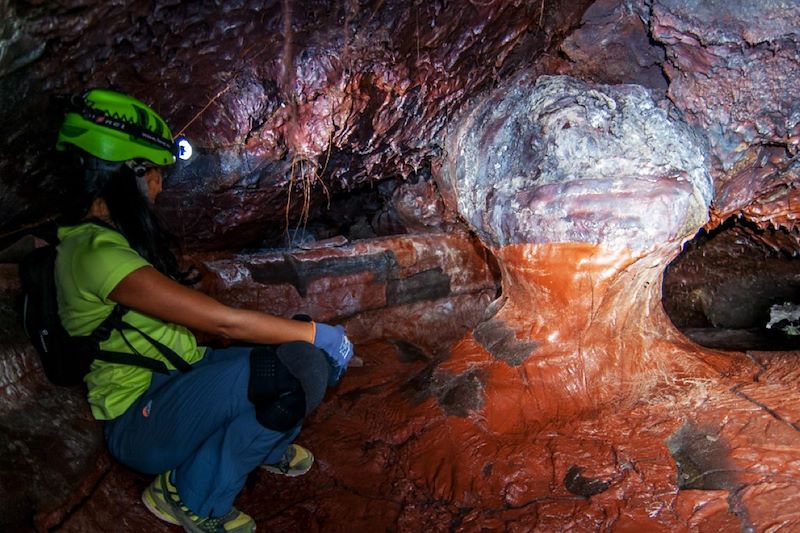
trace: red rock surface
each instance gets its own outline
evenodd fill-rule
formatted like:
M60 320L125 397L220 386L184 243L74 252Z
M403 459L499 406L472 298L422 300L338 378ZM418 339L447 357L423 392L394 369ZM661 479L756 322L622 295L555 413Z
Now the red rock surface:
M199 254L187 256L186 263L195 265L204 274L200 289L229 305L262 310L287 317L302 313L321 321L338 321L354 316L412 304L470 295L479 298L480 293L492 298L498 288L486 260L488 252L473 238L461 233L389 237L348 243L339 241L311 243L306 250L292 249L234 254ZM363 340L382 338L381 334L374 336L357 334Z
M430 304L382 309L380 323L393 332L374 332L375 339L356 343L363 366L352 369L309 420L299 441L314 450L318 463L306 477L287 480L256 471L236 503L256 518L259 528L274 531L477 530L547 531L558 530L704 531L733 528L766 531L771 527L798 528L796 466L800 461L798 425L796 353L715 353L695 346L676 332L658 303L660 270L640 255L605 250L586 244L513 245L495 252L503 269L505 302L489 320L465 335L448 324L446 311L436 320L405 323L413 306L419 313L432 311ZM118 527L146 531L174 530L148 513L137 498L150 480L113 464L76 493L89 495L69 512L36 515L39 527L58 525L62 531L102 531ZM300 252L298 262L345 255L346 250ZM453 348L445 352L407 341L415 335ZM416 264L421 267L437 255L419 255ZM632 308L625 302L649 302L645 308ZM221 257L208 264L225 265ZM414 263L402 260L411 273ZM530 322L532 308L539 318ZM381 242L361 245L380 248Z
M537 408L558 409L555 402L536 405L530 397L508 403L490 391L509 388L508 382L521 379L520 373L495 369L461 379L431 358L408 359L395 345L381 342L356 346L366 365L352 370L307 424L298 441L315 451L317 464L304 478L286 479L258 471L235 503L255 517L259 528L271 531L420 531L472 531L499 530L522 531L645 531L792 530L800 526L796 510L800 501L796 468L800 461L797 396L784 393L797 390L796 354L752 353L750 359L734 355L725 374L671 376L648 393L622 403L612 401L585 416L565 416L538 423ZM115 466L97 487L91 499L62 525L63 531L91 531L122 523L128 528L152 531L173 530L147 513L137 498L149 480ZM529 423L503 427L486 419L497 408L531 418ZM474 390L487 391L482 406L472 402ZM562 403L564 416L573 409Z
M92 418L82 390L78 388L58 388L48 385L40 369L37 356L18 323L16 304L19 291L16 265L0 263L0 377L0 529L11 531L34 527L41 531L57 526L71 510L80 506L111 466L103 442L101 425Z
M726 215L744 207L763 191L791 181L793 157L800 142L800 125L795 118L783 119L791 116L796 105L793 87L798 81L797 29L800 18L800 6L772 1L756 3L740 2L700 6L683 0L659 0L653 4L652 33L655 39L666 46L668 61L663 65L670 80L669 97L685 113L688 120L707 132L717 184L716 209Z
M559 48L571 61L570 66L561 68L560 72L597 82L613 84L634 83L650 88L656 93L660 94L666 91L668 84L662 68L665 58L664 50L652 41L648 26L649 11L643 3L631 2L620 2L616 0L601 0L593 3L583 16L580 27L570 34Z
M1 114L11 133L2 136L0 240L58 210L61 183L39 157L48 142L33 117L44 115L47 95L92 84L117 83L154 104L199 141L200 157L173 177L158 208L188 245L231 249L187 257L208 274L203 289L231 303L289 314L299 311L347 323L361 361L313 415L300 438L318 457L308 476L288 480L257 471L236 503L256 518L260 530L289 531L599 531L791 531L800 529L798 352L717 351L696 345L679 331L662 308L664 271L701 226L710 232L736 214L755 224L675 263L682 317L730 325L746 311L729 309L743 299L758 300L791 275L797 250L797 150L798 6L780 0L711 2L669 0L567 3L535 2L383 2L230 4L130 2L123 11L98 3L14 3L0 57ZM4 297L2 368L8 410L5 437L4 496L15 503L5 522L72 531L171 529L146 512L137 498L149 480L104 460L80 411L66 409L70 445L49 449L54 396L37 397L36 370ZM260 245L272 224L301 218L306 198L317 203L333 190L334 218L345 211L336 192L418 174L417 187L399 186L385 207L383 227L425 232L339 247L323 240L312 251L238 252L241 244ZM28 498L25 469L48 481L50 449L60 462L52 482ZM714 298L704 300L701 269L704 253L716 262ZM484 246L454 230L456 216L468 224ZM493 303L495 272L501 275L502 297ZM33 441L27 464L13 455ZM770 253L783 258L782 267L764 267Z

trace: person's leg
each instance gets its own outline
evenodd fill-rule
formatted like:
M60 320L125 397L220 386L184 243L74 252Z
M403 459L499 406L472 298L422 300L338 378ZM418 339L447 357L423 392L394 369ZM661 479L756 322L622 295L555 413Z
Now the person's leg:
M300 426L283 433L268 430L259 424L251 414L243 414L219 429L207 438L195 452L175 470L175 480L178 491L186 505L196 513L205 516L218 516L227 512L231 507L236 496L244 485L248 474L262 463L277 462L300 431Z
M109 449L113 456L131 468L145 473L156 474L178 466L211 434L232 419L254 408L246 398L249 348L234 348L226 350L231 354L224 361L210 357L212 351L188 373L173 372L169 377L154 373L150 388L120 417L106 424L106 438Z
M213 353L190 372L171 376L167 379L156 375L150 390L119 419L108 424L106 434L111 453L123 463L139 471L154 474L176 469L176 484L185 504L196 514L208 516L210 512L224 514L243 485L247 473L263 462L277 461L299 431L299 426L287 432L272 431L257 423L254 406L247 398L250 348L232 348Z

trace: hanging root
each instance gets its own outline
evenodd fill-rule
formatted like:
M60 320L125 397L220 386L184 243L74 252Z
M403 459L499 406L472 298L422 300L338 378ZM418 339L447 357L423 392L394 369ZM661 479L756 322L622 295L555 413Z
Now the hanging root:
M313 187L320 184L326 197L327 203L327 208L330 208L330 192L323 179L330 158L332 146L332 136L329 140L325 161L321 169L318 168L317 164L306 157L301 155L294 156L291 162L287 201L285 212L285 226L284 233L289 236L291 203L293 189L297 186L302 192L302 201L299 219L292 233L291 240L292 242L301 228L305 230L311 209L311 198Z

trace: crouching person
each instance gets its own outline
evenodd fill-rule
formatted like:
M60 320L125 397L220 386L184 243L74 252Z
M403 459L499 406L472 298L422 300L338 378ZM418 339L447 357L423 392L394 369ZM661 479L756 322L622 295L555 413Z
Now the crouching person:
M231 308L181 283L182 277L150 207L161 190L161 168L175 163L178 149L165 122L150 107L131 97L108 90L91 90L73 99L58 136L57 149L70 153L75 164L74 184L81 197L58 232L59 241L55 272L59 317L71 336L87 336L118 314L119 322L99 345L103 352L118 355L95 358L85 379L92 414L105 422L104 433L110 452L120 462L136 470L157 476L141 497L148 509L161 519L198 532L244 532L256 529L252 518L232 506L249 473L259 466L278 474L297 476L310 470L314 456L294 442L303 421L320 403L327 387L339 381L352 356L352 346L340 326L280 318L255 311ZM190 329L242 342L226 349L200 347ZM165 370L153 371L152 361Z

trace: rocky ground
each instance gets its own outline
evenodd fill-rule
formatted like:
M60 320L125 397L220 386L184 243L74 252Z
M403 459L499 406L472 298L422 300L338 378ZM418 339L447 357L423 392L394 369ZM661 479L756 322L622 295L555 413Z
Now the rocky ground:
M366 365L351 370L341 385L328 396L297 441L315 452L317 465L303 478L288 479L257 470L236 503L256 519L259 530L274 531L647 531L792 531L800 526L800 455L797 353L731 353L726 356L737 361L735 372L713 379L678 378L630 405L610 405L583 419L562 419L501 432L487 428L483 414L501 400L488 398L476 409L473 392L482 387L476 378L449 379L437 371L437 363L431 355L402 343L384 341L356 347ZM149 514L138 499L149 479L112 464L92 488L88 499L57 524L62 531L142 530L177 531ZM514 405L514 409L538 409L531 403Z

